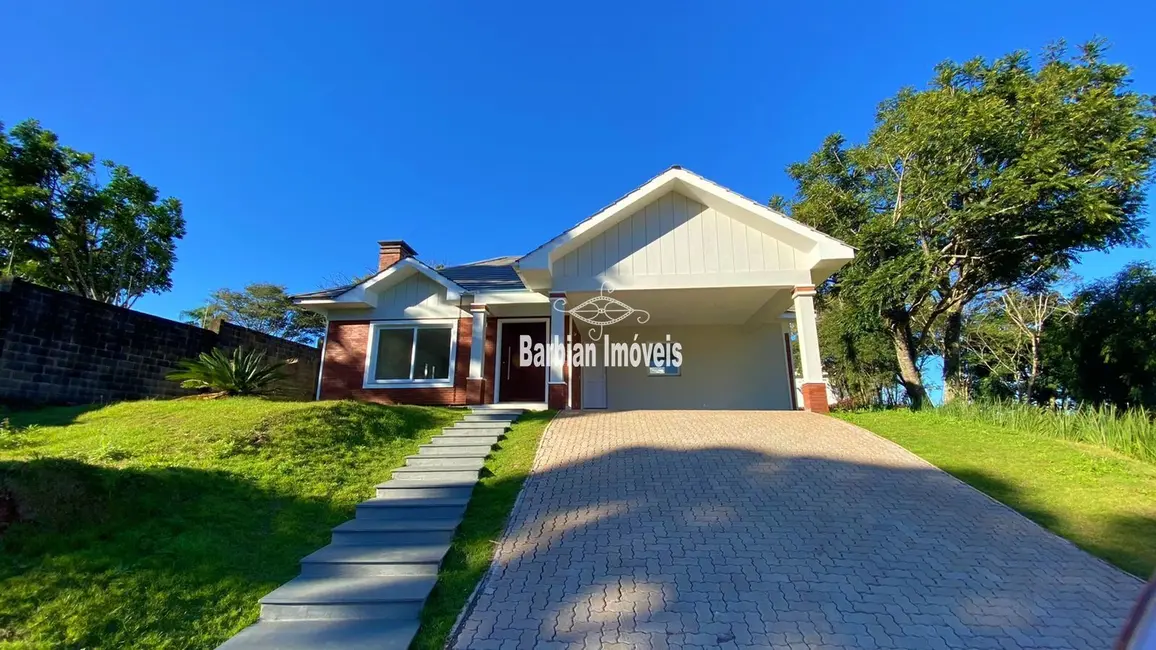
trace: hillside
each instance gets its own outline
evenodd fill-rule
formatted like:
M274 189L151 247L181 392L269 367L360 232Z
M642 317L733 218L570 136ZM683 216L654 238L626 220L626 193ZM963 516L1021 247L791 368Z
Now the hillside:
M450 409L380 406L349 402L273 402L252 398L131 402L105 407L56 408L13 414L0 430L0 648L81 647L212 648L255 618L258 598L297 573L298 558L327 543L330 527L350 517L356 504L422 443L459 416Z

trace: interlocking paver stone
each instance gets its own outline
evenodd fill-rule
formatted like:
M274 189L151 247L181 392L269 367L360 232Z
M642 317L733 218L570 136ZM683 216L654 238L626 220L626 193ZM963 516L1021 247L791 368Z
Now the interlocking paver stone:
M1139 580L1103 563L888 441L830 417L790 412L629 411L561 413L542 438L533 470L497 551L494 566L453 641L453 647L686 648L1108 648L1142 585Z

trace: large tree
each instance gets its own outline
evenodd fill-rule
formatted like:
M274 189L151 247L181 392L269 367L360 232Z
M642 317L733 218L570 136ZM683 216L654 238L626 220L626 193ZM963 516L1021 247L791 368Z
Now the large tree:
M293 304L286 291L284 286L265 283L249 284L242 292L224 288L214 291L204 305L181 313L184 320L203 327L213 320L219 318L264 333L304 343L312 343L324 335L325 319L322 315L305 310Z
M1100 43L1092 42L1070 58L1062 47L1048 48L1037 66L1022 51L991 61L981 59L940 65L926 90L907 89L882 104L867 142L850 146L842 136L830 136L808 160L788 168L798 187L791 209L795 217L857 247L857 257L822 289L882 318L895 351L901 381L914 408L922 406L927 396L917 368L921 356L935 349L943 353L945 394L949 399L958 391L963 312L966 305L981 293L1035 280L1069 266L1081 252L1137 242L1144 222L1140 213L1156 150L1156 113L1152 97L1130 91L1126 66L1104 62Z
M1044 337L1045 356L1051 378L1061 386L1065 395L1081 402L1093 404L1111 404L1122 408L1139 406L1156 410L1156 266L1138 263L1130 265L1115 276L1092 284L1080 290L1073 299L1074 314L1057 322Z
M180 201L161 197L157 189L124 167L107 160L98 165L92 154L79 153L60 144L57 137L32 120L13 127L10 137L0 132L0 253L7 273L94 299L128 307L144 294L170 290L176 242L186 234Z

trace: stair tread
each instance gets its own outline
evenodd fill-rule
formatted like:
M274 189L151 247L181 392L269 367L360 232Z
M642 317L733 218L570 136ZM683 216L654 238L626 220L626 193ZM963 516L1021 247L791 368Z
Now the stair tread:
M410 480L394 479L374 486L376 489L399 490L403 490L437 488L459 488L472 487L476 485L477 479L449 479L438 481L418 481Z
M370 620L306 620L302 621L261 621L248 627L222 645L218 650L384 650L406 650L419 629L420 621Z
M404 520L382 519L358 519L354 518L333 528L334 531L347 532L398 532L421 531L439 531L454 530L460 522L460 518L446 519L410 519Z
M397 564L420 563L440 563L451 545L447 544L406 544L393 546L381 544L377 545L329 545L318 550L302 559L303 563Z
M279 587L262 598L259 603L268 605L333 604L371 603L421 601L425 599L436 582L436 576L404 576L336 577L332 576L304 577L299 576Z
M393 474L399 474L403 475L410 474L430 474L442 472L447 473L477 471L481 469L481 465L477 468L469 467L420 467L405 466L393 470Z
M438 497L432 498L424 498L397 499L373 498L362 502L357 505L358 508L409 508L432 507L465 506L470 501L469 497L457 498Z

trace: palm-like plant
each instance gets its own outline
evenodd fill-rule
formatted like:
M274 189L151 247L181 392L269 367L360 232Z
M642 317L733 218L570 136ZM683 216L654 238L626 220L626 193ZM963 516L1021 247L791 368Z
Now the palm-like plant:
M201 353L198 358L179 362L179 369L167 375L167 379L180 382L183 388L200 389L210 388L231 395L256 395L270 392L278 381L284 378L283 367L287 364L282 361L266 361L264 352L237 347L229 354L217 347L208 353Z

